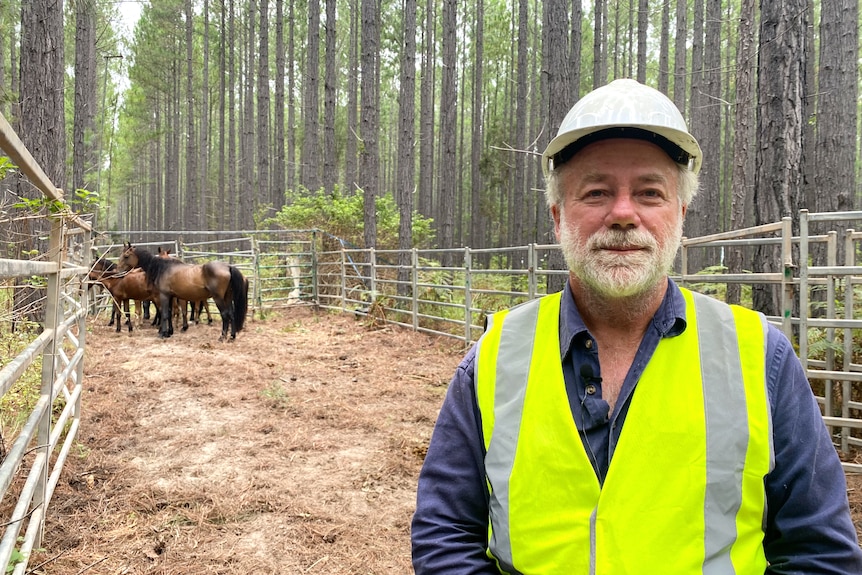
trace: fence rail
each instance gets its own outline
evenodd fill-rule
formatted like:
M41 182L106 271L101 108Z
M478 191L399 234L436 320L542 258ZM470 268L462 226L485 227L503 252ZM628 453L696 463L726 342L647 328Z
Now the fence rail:
M66 459L75 441L80 423L86 329L87 290L82 279L87 271L86 257L92 244L90 223L70 213L49 216L50 229L43 261L23 261L15 259L0 259L0 299L12 308L23 299L19 295L38 293L19 280L37 276L45 279L44 300L36 303L41 310L42 331L21 353L0 365L0 398L15 387L17 393L38 396L33 408L24 420L10 448L0 460L0 504L12 512L0 518L0 568L13 575L23 575L27 570L29 553L40 545L47 509ZM56 189L0 114L0 147L46 196L62 203L62 190ZM38 367L41 372L40 384L28 385L23 377L27 371Z

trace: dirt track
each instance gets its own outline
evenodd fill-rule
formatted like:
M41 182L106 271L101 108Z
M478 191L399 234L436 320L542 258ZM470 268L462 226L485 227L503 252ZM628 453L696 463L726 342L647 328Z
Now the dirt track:
M456 340L433 338L399 329L373 329L349 315L318 313L299 307L250 322L234 343L218 343L219 326L200 325L162 341L151 326L116 334L103 317L93 321L88 338L81 457L72 458L53 500L43 552L32 558L31 567L47 560L43 572L53 575L94 574L312 573L327 574L392 574L409 572L409 523L414 504L416 478L439 405L462 350Z

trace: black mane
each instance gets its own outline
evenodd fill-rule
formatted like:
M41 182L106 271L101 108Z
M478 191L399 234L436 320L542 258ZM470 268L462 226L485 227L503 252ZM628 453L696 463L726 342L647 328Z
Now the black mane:
M157 257L147 250L139 248L135 248L135 252L138 257L138 264L145 272L148 284L157 285L164 271L176 265L183 265L182 261L176 258L167 258Z

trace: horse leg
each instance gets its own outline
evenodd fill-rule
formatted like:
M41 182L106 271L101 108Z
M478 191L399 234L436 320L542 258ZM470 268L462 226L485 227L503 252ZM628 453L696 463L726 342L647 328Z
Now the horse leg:
M187 301L178 299L178 309L181 310L182 320L182 331L186 332L189 326L188 320L188 316Z
M160 295L160 307L161 319L159 335L163 338L168 338L173 334L172 315L172 296L168 293L161 292Z
M121 332L122 328L122 310L121 303L116 299L112 297L113 300L112 305L112 320L110 325L114 323L114 318L116 318L116 331L117 333Z
M130 333L133 331L133 322L131 318L130 307L130 299L123 299L123 309L126 320L126 324Z
M214 296L213 299L216 304L222 318L222 327L221 334L218 341L225 341L227 338L228 328L230 324L230 306L229 302L219 297Z

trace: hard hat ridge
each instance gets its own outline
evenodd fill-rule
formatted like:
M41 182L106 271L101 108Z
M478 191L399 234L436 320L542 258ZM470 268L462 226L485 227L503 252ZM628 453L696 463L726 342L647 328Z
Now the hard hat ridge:
M661 147L675 162L686 165L695 173L699 171L702 161L702 152L695 138L689 133L681 113L669 98L657 90L631 79L618 79L589 93L575 103L562 122L557 135L548 145L543 155L542 164L545 175L551 170L562 165L584 147L598 140L610 138L635 138L649 141Z

